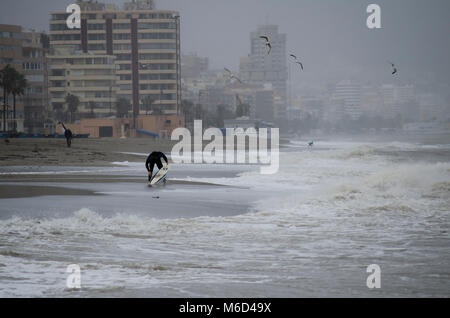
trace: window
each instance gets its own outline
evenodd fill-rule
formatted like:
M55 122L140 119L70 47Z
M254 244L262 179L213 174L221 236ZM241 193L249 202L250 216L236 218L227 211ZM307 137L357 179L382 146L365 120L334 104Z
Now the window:
M80 40L80 34L54 34L50 36L51 41L76 41Z
M175 85L173 84L141 84L140 86L140 90L171 90L175 89Z
M14 51L18 52L22 50L23 49L19 46L15 46L0 44L0 51Z
M57 31L68 30L66 23L62 23L60 24L51 24L50 27L50 31Z
M42 75L27 75L25 76L27 81L34 82L42 82L44 80L44 76Z
M117 17L117 15L116 14L112 14L108 13L110 14L105 14L103 15L103 19L116 19Z
M88 40L105 40L105 34L88 34Z
M172 73L168 73L170 74L160 74L160 79L163 80L175 80L176 78L176 74Z
M56 70L52 70L51 72L51 76L64 76L64 70L54 69Z
M69 15L68 13L66 14L52 14L52 20L54 21L63 20L67 20L67 19Z
M114 50L131 50L131 44L114 44L113 47Z
M106 50L105 45L106 44L88 44L88 50Z
M175 29L176 26L174 22L158 23L153 23L142 22L138 23L138 29Z
M114 33L114 40L127 40L131 38L131 34L129 33Z
M138 45L140 50L151 49L175 49L176 47L175 43L139 43Z
M139 33L138 36L139 39L175 39L176 35L175 33Z
M131 24L129 23L114 23L113 25L113 29L129 29L131 28Z
M51 87L63 87L65 82L63 81L51 81L50 84Z
M129 64L118 64L119 66L119 70L131 70L131 65Z
M131 75L127 74L123 74L125 75L120 75L119 78L121 80L131 80Z
M142 53L144 54L139 54L139 59L142 60L150 60L167 59L175 59L175 54L169 53Z
M159 74L140 74L140 80L159 80Z
M116 57L118 61L123 60L131 60L131 54L117 54Z
M88 30L104 30L105 26L103 23L91 23L93 24L88 24Z
M131 84L120 84L119 87L120 90L130 90L132 89Z

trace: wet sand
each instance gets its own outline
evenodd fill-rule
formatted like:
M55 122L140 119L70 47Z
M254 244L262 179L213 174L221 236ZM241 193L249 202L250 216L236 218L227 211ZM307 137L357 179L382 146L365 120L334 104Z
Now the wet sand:
M13 184L0 184L0 199L36 197L41 196L68 196L97 195L101 195L101 193L95 191L76 188L56 186L50 186L26 184L21 185ZM20 178L12 178L6 182L23 182L30 183L43 182L52 183L56 182L61 183L87 183L93 180L97 183L142 183L142 179L137 179L97 178L93 179L79 178L74 179L70 178L64 178L60 177L54 178L41 178L37 177L24 179ZM166 185L181 185L204 186L220 187L224 185L203 182L200 182L177 180L168 180ZM0 182L5 182L5 180L0 180Z
M229 167L210 165L173 165L165 185L151 187L147 186L147 175L144 165L123 166L111 165L106 167L58 166L10 166L0 167L0 219L7 219L13 217L38 218L45 217L60 217L69 216L83 208L89 208L105 217L121 213L159 218L170 218L208 216L225 216L236 215L248 212L250 204L254 199L244 188L220 184L220 179L232 177L252 167L238 166ZM142 157L137 157L133 161L142 163ZM190 176L197 176L201 180L190 180ZM211 182L209 178L216 180Z
M48 186L20 185L0 185L0 199L19 198L34 197L46 195L99 195L93 191L89 190L69 188Z

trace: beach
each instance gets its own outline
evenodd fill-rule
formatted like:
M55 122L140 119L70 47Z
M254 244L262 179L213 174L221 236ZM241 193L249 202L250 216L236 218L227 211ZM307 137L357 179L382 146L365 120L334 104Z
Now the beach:
M64 140L12 140L11 145L2 145L0 173L0 295L4 297L448 297L450 293L449 249L450 205L450 145L445 143L386 142L337 140L316 140L314 147L307 147L307 140L292 140L280 150L280 169L276 175L262 175L258 165L238 164L171 164L167 184L159 187L147 187L144 163L147 153L156 149L168 151L172 145L162 141L146 140L74 140L72 148L66 149ZM75 263L81 268L81 289L73 289L66 287L67 267ZM369 264L378 264L381 269L381 289L369 289L366 284ZM44 156L56 160L46 163ZM22 141L22 146L10 147Z
M119 139L107 138L76 138L72 140L72 146L68 149L65 138L13 138L8 145L2 140L0 140L0 161L2 166L106 166L115 161L131 161L136 160L136 156L131 153L149 153L153 151L171 152L172 146L177 142L164 139L136 138Z

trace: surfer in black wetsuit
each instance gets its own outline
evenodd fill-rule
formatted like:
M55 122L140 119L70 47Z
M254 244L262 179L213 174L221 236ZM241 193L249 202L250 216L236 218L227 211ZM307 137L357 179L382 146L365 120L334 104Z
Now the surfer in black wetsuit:
M58 122L61 124L65 131L64 132L68 148L69 147L71 147L71 140L72 142L73 135L70 129L67 129L62 122Z
M152 178L154 165L156 164L159 170L160 169L164 166L161 160L162 158L166 163L166 167L168 167L168 160L164 153L160 152L154 151L148 157L145 164L146 168L148 171L148 181L150 182Z

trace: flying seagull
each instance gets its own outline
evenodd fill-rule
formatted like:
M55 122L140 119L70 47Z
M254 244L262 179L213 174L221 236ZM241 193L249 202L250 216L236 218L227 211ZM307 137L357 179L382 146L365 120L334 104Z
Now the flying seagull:
M269 39L267 36L261 36L259 37L263 39L267 42L265 44L269 49L267 54L271 54L270 53L272 47Z
M225 68L223 69L230 74L228 74L231 80L232 79L234 78L235 79L242 84L244 83L229 70L230 69Z
M393 69L392 75L396 74L397 73L397 69L394 64L395 63L389 62L387 63L390 63Z
M295 63L299 64L302 70L303 70L303 64L299 61L298 61L296 56L294 54L290 54L290 56L294 58L295 62Z

